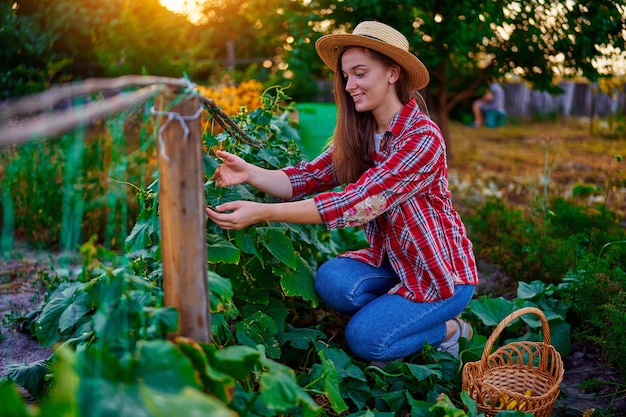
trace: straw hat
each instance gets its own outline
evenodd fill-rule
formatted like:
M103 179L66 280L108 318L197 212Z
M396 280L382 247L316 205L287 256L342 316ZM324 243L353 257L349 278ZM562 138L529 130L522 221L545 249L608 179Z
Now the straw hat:
M413 54L409 50L409 44L407 38L395 29L385 24L374 21L365 21L358 24L351 34L331 34L320 37L315 44L318 55L331 70L335 71L340 52L344 46L361 46L377 51L391 58L405 70L411 90L421 90L429 83L429 74L423 63Z

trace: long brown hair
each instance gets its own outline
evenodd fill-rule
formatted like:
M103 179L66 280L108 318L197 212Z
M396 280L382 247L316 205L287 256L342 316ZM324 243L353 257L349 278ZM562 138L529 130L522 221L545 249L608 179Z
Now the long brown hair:
M343 184L354 182L368 169L374 165L372 158L374 151L374 136L377 126L371 111L363 112L356 112L353 100L345 88L346 84L341 65L341 59L347 47L340 53L335 73L334 88L334 96L338 108L337 121L332 141L333 147L333 161L336 178ZM371 49L363 48L374 59L386 67L397 66L400 74L396 86L396 92L401 102L405 104L414 96L421 110L428 115L427 105L421 93L409 89L404 70L394 61L385 55Z

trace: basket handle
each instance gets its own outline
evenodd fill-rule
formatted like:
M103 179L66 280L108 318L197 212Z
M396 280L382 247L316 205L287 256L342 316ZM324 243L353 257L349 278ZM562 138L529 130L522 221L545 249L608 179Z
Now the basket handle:
M482 369L486 369L488 358L491 352L493 346L500 334L508 324L517 318L525 314L531 313L537 315L541 321L542 325L543 338L546 345L550 345L550 330L548 322L543 311L535 307L524 307L511 313L502 320L496 327L490 336L484 348L481 360Z

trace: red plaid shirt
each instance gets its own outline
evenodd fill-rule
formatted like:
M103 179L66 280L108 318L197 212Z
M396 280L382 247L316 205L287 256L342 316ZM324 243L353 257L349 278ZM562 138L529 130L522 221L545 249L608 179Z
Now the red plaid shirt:
M367 171L354 183L350 184L342 191L327 191L339 185L334 177L331 148L311 162L304 161L295 166L284 169L293 186L293 200L315 194L314 200L321 216L328 229L364 225L369 248L348 252L341 255L362 261L374 266L380 266L386 255L401 282L389 291L415 301L433 301L452 297L455 284L478 284L478 279L471 241L467 237L465 227L452 205L448 184L445 145L441 132L434 122L421 112L414 98L396 115L382 141L374 160L375 166Z

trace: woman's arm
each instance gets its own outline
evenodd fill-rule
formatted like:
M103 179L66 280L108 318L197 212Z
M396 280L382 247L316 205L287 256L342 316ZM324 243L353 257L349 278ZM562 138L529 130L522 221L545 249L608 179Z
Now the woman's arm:
M269 170L248 163L248 169L249 175L247 183L253 186L258 190L266 193L283 200L290 200L293 195L292 185L286 173L280 170Z
M284 222L302 224L322 224L323 222L318 210L313 199L292 202L276 203L260 203L248 201L235 201L222 204L218 206L213 210L206 207L206 211L210 219L222 229L227 230L238 230L243 228L263 221L270 222Z

